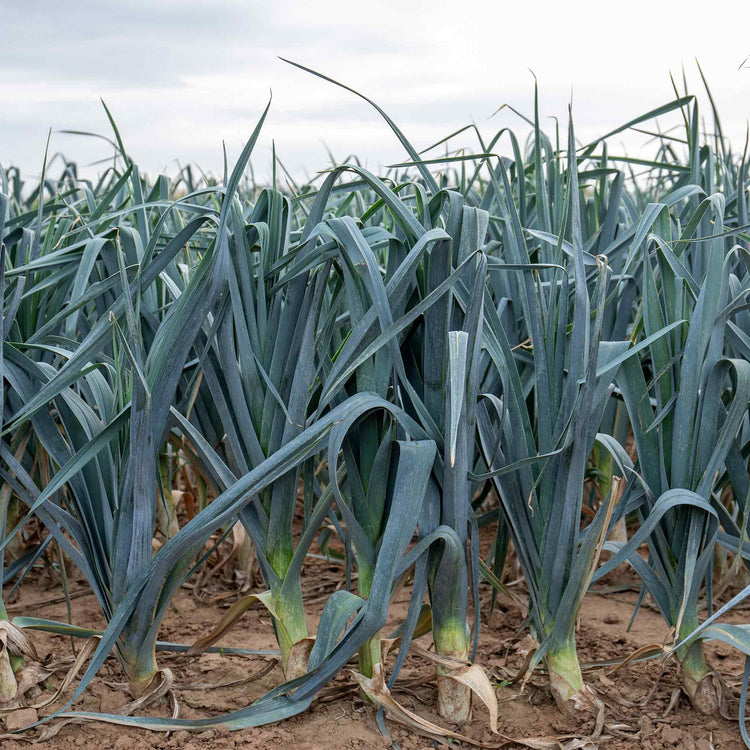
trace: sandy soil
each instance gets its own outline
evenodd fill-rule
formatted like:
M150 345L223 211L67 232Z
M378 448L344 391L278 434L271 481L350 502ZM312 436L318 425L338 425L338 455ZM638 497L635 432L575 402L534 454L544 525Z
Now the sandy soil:
M280 724L236 732L160 733L96 723L66 725L43 746L67 750L73 748L266 748L293 747L297 750L389 747L376 726L372 706L362 699L344 674L334 682L335 690L305 713ZM613 673L603 666L586 671L587 679L607 705L602 736L585 747L708 750L712 747L730 750L742 748L737 723L722 717L698 717L678 691L676 667L649 660L630 664ZM522 689L506 679L522 667L530 639L517 636L522 624L521 608L508 599L500 598L491 620L483 619L478 661L491 673L500 705L500 731L505 738L554 737L586 737L593 731L593 723L568 718L558 711L545 688L545 677L538 673ZM190 658L162 653L159 664L174 671L181 717L212 716L243 707L283 680L278 664L257 680L251 677L266 669L269 657L208 654ZM579 633L579 652L583 663L621 660L644 645L664 642L667 632L659 613L644 606L630 632L625 632L637 593L620 574L620 585L605 595L591 593L584 604ZM222 579L217 575L201 593L202 603L187 588L180 591L164 624L160 638L189 644L209 631L237 595L231 572ZM415 655L407 660L395 698L411 711L440 724L435 709L434 665ZM60 595L60 583L40 574L23 586L21 596L8 607L11 615L24 614L66 620L66 606ZM76 707L113 713L131 700L115 658L111 658ZM310 627L313 633L325 599L341 579L337 564L315 559L308 569L303 587L311 607ZM275 648L267 613L251 609L222 640L222 645L258 649ZM741 656L725 644L709 644L710 662L727 678L728 712L737 716L737 689L743 664ZM86 592L84 584L74 582L73 622L97 628L104 624L95 598ZM33 633L34 642L42 659L58 659L71 654L71 640L51 634ZM391 737L403 750L436 747L440 744L388 720ZM499 747L501 739L491 733L483 707L477 707L472 722L460 731L483 744ZM409 591L402 591L391 609L394 623L404 616ZM32 702L57 685L56 676L26 695ZM152 715L169 715L170 708L165 700L145 711ZM4 750L27 747L27 739L0 741ZM229 687L212 687L235 680L247 680ZM425 635L418 643L428 649L431 637ZM733 621L746 620L746 613L736 612ZM523 598L522 582L511 588ZM523 747L512 742L505 747Z

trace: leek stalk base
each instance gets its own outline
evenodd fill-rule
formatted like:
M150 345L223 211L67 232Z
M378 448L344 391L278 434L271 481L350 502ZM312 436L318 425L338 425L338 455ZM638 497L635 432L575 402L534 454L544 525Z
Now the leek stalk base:
M368 678L372 679L375 665L380 665L382 657L380 632L378 632L375 636L367 641L359 650L359 670L362 675Z
M471 689L450 676L452 669L438 666L437 675L438 699L438 712L441 717L448 721L458 725L464 724L471 719L472 699Z
M10 656L6 645L0 651L0 704L7 703L15 698L17 690L17 684L14 672L10 660Z
M287 596L275 602L277 616L275 623L278 643L280 648L283 673L286 681L296 679L306 674L311 645L300 591L300 596Z
M471 718L472 698L471 689L466 685L457 681L450 676L454 668L448 666L438 665L437 672L438 704L438 712L441 717L448 721L458 725L468 722ZM438 626L433 620L433 635L437 652L439 656L457 660L461 665L468 663L469 649L469 634L465 621L448 622Z
M584 682L574 641L555 649L550 649L545 656L549 675L551 693L557 705L564 713L573 714L582 712L589 713L596 713L600 704L592 689Z
M381 668L382 655L381 642L381 635L379 631L378 633L367 641L359 650L359 670L362 675L372 680L376 665ZM374 572L374 567L368 564L364 560L360 562L359 572L358 593L364 599L369 598L371 589Z
M154 646L150 649L131 649L126 646L120 647L120 661L128 680L130 693L136 699L144 694L158 672Z
M702 641L695 641L680 660L682 685L694 709L703 715L711 715L719 713L721 701L720 685L715 675L709 668L706 660Z

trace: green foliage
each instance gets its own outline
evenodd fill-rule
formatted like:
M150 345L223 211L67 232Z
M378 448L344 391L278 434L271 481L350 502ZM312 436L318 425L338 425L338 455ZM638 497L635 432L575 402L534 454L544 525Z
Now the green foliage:
M0 170L0 223L3 344L1 350L0 537L5 555L34 515L86 578L109 624L65 713L115 649L130 682L143 688L157 671L158 630L176 590L203 564L209 550L239 522L253 543L267 591L252 594L270 610L287 681L247 708L213 719L107 718L152 729L256 726L300 713L357 652L366 679L383 671L380 637L394 592L410 584L410 602L389 684L393 683L428 612L437 656L474 660L481 619L480 576L501 592L503 568L511 543L529 590L529 624L539 644L530 666L546 661L555 697L565 706L585 690L575 648L575 626L589 585L626 560L675 633L676 653L693 683L701 678L701 638L718 637L750 652L745 633L701 618L701 597L712 607L713 554L722 549L750 562L748 456L750 452L750 276L747 157L734 154L714 113L713 133L700 132L697 99L679 91L675 99L580 148L570 121L566 145L542 131L537 99L527 141L506 128L487 140L477 129L478 153L421 154L378 106L410 159L378 176L353 161L336 166L309 184L286 191L253 184L244 177L267 107L233 170L221 181L197 180L189 167L173 179L142 176L115 129L113 166L95 183L79 179L73 164L29 187L16 169ZM198 472L213 496L154 552L156 507L163 500L158 458L167 442ZM306 561L314 546L342 559L342 588L329 597L313 643L302 588ZM653 157L613 154L608 138L676 115L685 134L656 135ZM493 551L480 560L479 527L495 523ZM628 542L606 542L613 524L628 521ZM24 619L23 625L76 633L75 626ZM20 502L27 512L17 524L10 505ZM451 673L444 660L440 668L440 693ZM464 129L432 147L451 145ZM507 141L511 157L494 153ZM600 566L603 548L615 554Z

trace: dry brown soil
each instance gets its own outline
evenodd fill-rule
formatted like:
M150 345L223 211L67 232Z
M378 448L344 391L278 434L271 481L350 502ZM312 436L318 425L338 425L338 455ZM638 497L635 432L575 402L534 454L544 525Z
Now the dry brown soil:
M69 724L43 746L65 750L73 748L246 748L342 749L389 747L375 724L373 708L351 686L349 674L342 674L333 684L340 689L313 704L309 711L279 724L234 732L160 733L99 723ZM676 691L679 683L675 667L652 660L632 663L613 673L604 668L590 669L585 676L606 704L605 724L600 738L585 747L705 750L734 750L742 747L737 723L721 717L699 717ZM593 722L568 718L558 711L545 688L544 674L536 674L524 687L502 680L521 668L530 639L517 636L523 620L520 607L502 596L490 621L483 617L478 661L493 675L500 707L500 733L509 738L560 737L561 748L573 737L586 738L593 729ZM245 706L281 681L281 671L277 664L263 677L230 687L210 687L253 676L266 666L268 657L208 654L190 658L162 653L159 664L175 672L180 717L213 716ZM664 642L668 633L658 612L644 606L629 633L626 629L637 593L634 589L621 586L605 595L593 593L586 598L579 629L579 652L583 663L620 660L644 645ZM189 644L209 631L236 595L228 572L224 581L218 575L201 595L208 602L200 603L189 589L180 590L160 634L161 639ZM394 696L408 709L436 723L434 665L416 656L410 656L402 673L401 686ZM11 615L25 614L64 620L67 614L58 583L41 574L25 584L20 597L8 607ZM111 658L75 707L112 713L131 700L115 658ZM221 641L224 646L271 650L275 645L266 612L252 609ZM338 564L313 559L303 585L311 606L310 631L314 632L323 603L341 577ZM709 644L710 662L727 678L728 712L738 715L737 689L743 659L725 644ZM72 582L74 590L82 592L71 601L75 624L101 628L103 621L96 601L81 582ZM58 659L72 653L69 638L36 632L32 635L41 658ZM403 750L436 747L441 744L388 720L391 737ZM472 722L461 731L488 746L499 746L500 739L489 731L485 709L476 708ZM405 615L408 590L400 592L391 610L394 624ZM53 677L26 697L36 701L56 684ZM25 739L0 741L4 750L29 747ZM169 715L165 702L145 710L152 715ZM510 587L523 599L522 582ZM746 619L745 611L733 613L734 622ZM425 635L418 643L428 649L431 637ZM627 573L606 583L627 582Z

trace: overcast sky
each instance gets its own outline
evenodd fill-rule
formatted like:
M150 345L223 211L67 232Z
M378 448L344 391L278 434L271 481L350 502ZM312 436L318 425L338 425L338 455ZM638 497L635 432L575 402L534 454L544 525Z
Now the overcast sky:
M110 133L99 97L108 102L129 152L143 170L175 172L177 162L193 161L209 171L222 169L221 141L225 139L230 157L238 154L273 90L271 112L252 161L258 174L268 174L272 137L283 163L297 176L327 167L326 145L338 160L355 151L372 167L402 159L405 154L383 121L365 102L278 60L283 55L336 78L377 100L419 149L473 120L486 132L521 123L508 109L489 119L502 103L532 114L533 70L539 82L542 114L563 116L572 93L577 136L586 141L672 98L668 72L680 75L684 64L692 89L701 88L694 59L697 55L713 89L727 133L741 149L750 108L750 67L739 68L750 52L747 2L720 3L691 11L688 3L633 0L627 3L563 2L447 0L382 2L315 0L300 2L240 0L74 0L16 0L2 3L0 27L0 164L16 163L31 174L39 174L48 128L53 128L52 148L85 165L112 153L103 142L54 132L65 128ZM713 7L721 17L719 25L712 20Z

